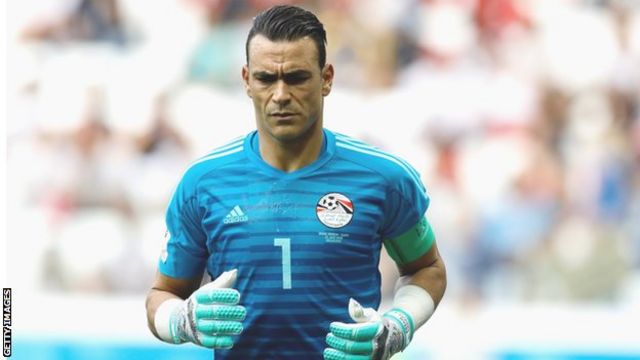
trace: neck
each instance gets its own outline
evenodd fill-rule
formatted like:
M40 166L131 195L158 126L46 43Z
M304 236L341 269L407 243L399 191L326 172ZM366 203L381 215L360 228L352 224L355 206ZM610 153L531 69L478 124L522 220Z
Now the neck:
M319 156L322 149L324 137L322 126L319 124L313 126L308 132L301 137L293 140L280 140L263 131L258 130L259 142L259 151L261 156L264 161L273 167L286 172L292 172L302 168L314 162Z

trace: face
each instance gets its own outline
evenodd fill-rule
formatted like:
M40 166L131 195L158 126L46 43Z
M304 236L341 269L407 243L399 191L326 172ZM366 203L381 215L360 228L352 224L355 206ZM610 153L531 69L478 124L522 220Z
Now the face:
M323 97L330 93L333 76L333 67L328 64L321 70L318 64L318 55L316 46L312 39L306 37L293 41L271 41L258 33L249 43L249 64L243 67L242 72L245 88L254 105L258 131L280 142L287 142L303 139L314 134L319 134L322 128L322 119Z

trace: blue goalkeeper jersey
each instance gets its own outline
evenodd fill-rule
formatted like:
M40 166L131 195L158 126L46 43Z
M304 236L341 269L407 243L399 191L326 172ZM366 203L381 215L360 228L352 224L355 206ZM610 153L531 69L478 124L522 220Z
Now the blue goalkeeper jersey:
M354 139L325 129L323 150L315 162L294 172L287 173L272 167L262 160L258 150L258 135L255 131L220 148L194 162L185 173L173 195L166 216L168 234L167 247L159 262L159 269L164 275L175 278L199 277L205 269L213 279L226 270L238 269L236 287L241 295L240 303L247 308L244 330L231 350L215 350L215 359L321 359L330 321L352 322L348 314L348 300L352 297L365 306L379 308L381 278L378 267L382 241L402 234L420 221L429 205L429 200L417 172L403 160Z

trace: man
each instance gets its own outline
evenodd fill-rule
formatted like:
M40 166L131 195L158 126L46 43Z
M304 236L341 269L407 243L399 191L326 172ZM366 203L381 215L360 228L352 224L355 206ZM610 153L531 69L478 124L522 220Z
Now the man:
M167 246L159 262L159 272L146 303L150 330L160 339L171 343L191 342L215 349L215 359L387 359L407 346L416 329L430 317L445 291L445 270L425 215L429 200L415 170L404 161L358 141L323 128L323 100L330 92L335 69L325 61L325 31L315 15L297 7L278 5L256 16L246 44L247 64L241 69L245 88L254 105L257 130L193 162L175 191L167 212ZM380 305L379 255L383 243L402 273L391 310L382 315L373 310ZM204 268L214 281L199 288Z

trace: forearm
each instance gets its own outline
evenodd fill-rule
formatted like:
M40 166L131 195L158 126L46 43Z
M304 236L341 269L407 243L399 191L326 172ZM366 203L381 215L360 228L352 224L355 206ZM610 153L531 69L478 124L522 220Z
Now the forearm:
M425 299L433 303L433 308L438 305L443 296L446 285L446 275L445 266L437 247L433 230L427 219L423 217L416 225L401 235L384 241L384 245L388 253L398 266L401 276L396 286L396 292L403 286L414 285L425 291L430 299Z
M403 314L396 316L401 319L410 319L410 333L412 333L424 324L431 317L442 298L446 287L446 270L435 243L434 243L430 250L416 261L400 266L401 276L396 285L392 311L396 310Z
M396 290L402 286L407 285L415 285L425 290L431 297L436 307L439 304L445 292L447 282L446 277L446 270L442 260L439 256L433 263L426 267L420 269L411 274L401 276L396 285Z

